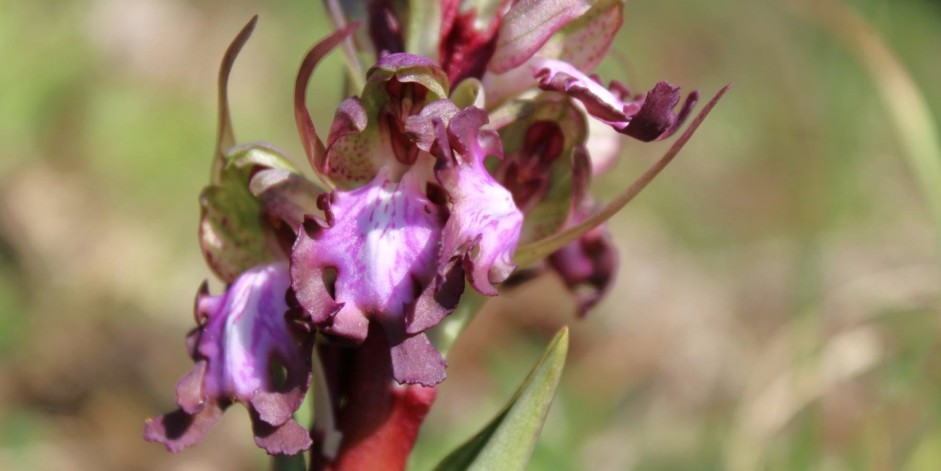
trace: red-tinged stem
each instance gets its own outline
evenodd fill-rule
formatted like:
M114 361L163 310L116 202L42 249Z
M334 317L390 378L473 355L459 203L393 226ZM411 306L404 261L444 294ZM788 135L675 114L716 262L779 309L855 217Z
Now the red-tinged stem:
M422 424L436 396L436 389L417 385L398 386L393 380L388 342L382 328L374 325L363 345L357 348L333 347L323 357L331 356L335 361L326 365L335 387L331 388L337 398L345 398L336 414L336 425L342 435L341 445L333 459L318 451L314 451L311 462L311 471L346 471L379 469L393 471L404 470Z

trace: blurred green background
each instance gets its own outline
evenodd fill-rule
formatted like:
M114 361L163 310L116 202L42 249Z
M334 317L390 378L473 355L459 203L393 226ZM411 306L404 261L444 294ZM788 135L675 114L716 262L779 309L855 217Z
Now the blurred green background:
M929 196L941 190L932 170L941 160L931 142L939 127L917 112L919 106L941 115L941 2L925 0L848 0L843 4L873 27L869 36L834 1L630 0L615 50L599 72L644 90L662 78L711 96L723 83L736 84L673 165L610 224L623 264L612 295L585 321L575 322L572 303L556 279L547 277L492 301L454 348L448 375L414 453L415 469L426 469L485 422L513 392L555 330L572 323L570 360L531 467L540 470L841 470L941 470L941 267ZM215 75L224 47L254 12L261 15L260 25L235 66L230 91L237 138L273 141L300 158L290 102L294 76L304 51L329 30L317 0L235 1L202 0L0 0L0 470L264 470L267 457L254 446L245 412L236 406L199 446L174 456L140 439L144 418L174 408L174 384L190 367L182 339L191 325L192 299L201 280L211 277L197 246L198 192L207 181L215 130ZM617 167L596 182L601 200L615 193L670 145L627 142ZM316 74L312 102L317 125L325 130L340 95L341 58L334 54ZM914 82L891 67L896 59ZM912 82L924 96L908 94Z

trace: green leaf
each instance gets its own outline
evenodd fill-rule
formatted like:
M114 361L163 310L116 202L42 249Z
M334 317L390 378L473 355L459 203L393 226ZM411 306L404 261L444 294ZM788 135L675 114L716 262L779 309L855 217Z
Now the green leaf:
M436 467L435 471L496 470L507 471L524 470L530 458L546 417L560 379L568 348L568 327L559 331L549 345L540 360L507 406L480 432L463 445L451 453Z

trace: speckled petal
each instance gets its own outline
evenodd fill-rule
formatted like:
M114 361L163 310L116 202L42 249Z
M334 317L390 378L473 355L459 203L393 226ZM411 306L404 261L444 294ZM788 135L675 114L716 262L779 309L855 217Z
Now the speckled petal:
M586 73L591 73L605 56L622 24L624 0L597 0L592 2L591 8L557 31L525 62L512 69L502 73L487 72L482 79L488 103L492 105L502 102L536 85L531 74L534 67L540 60L553 59L566 62Z
M488 68L495 73L504 73L518 66L531 57L560 29L590 9L590 2L586 0L518 0L503 18L494 53Z
M344 28L336 31L312 47L305 56L303 60L295 82L294 101L295 122L306 154L311 167L321 175L324 171L325 161L327 157L325 147L317 132L307 106L307 88L314 70L321 60L357 28L357 24L352 24Z
M356 188L370 182L381 167L392 167L396 175L404 173L417 157L418 152L406 135L405 123L410 116L419 114L427 103L447 97L449 89L447 75L430 59L411 54L396 53L384 56L368 71L364 88L360 96L345 99L337 109L322 159L313 159L316 171L342 189Z
M485 157L492 155L503 156L499 137L494 131L480 129L488 122L486 112L477 108L470 107L456 114L448 124L447 139L450 144L438 144L444 148L453 148L454 152L442 152L436 166L436 176L452 202L451 214L444 229L439 267L447 267L455 260L462 260L470 282L481 293L495 296L496 290L491 284L504 281L515 267L511 259L519 238L523 217L513 200L512 194L492 177L483 164Z

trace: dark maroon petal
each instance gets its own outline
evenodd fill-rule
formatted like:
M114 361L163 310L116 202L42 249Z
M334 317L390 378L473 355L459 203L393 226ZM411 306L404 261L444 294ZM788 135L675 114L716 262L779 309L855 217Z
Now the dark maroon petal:
M272 455L293 455L308 450L313 444L309 431L292 419L286 421L279 425L272 425L266 421L261 419L255 411L251 411L251 416L256 445L265 450Z
M303 369L295 365L285 365L278 362L271 366L284 369L285 378L278 378L280 383L269 389L257 389L250 401L251 408L257 412L259 419L271 425L280 425L286 423L301 406L310 383L310 368L306 361ZM307 345L302 346L304 353L312 351L313 336L309 336L306 341Z
M678 114L674 111L681 98L680 90L666 82L660 82L650 91L627 102L623 94L628 90L620 84L614 85L614 92L569 64L553 60L541 60L534 73L541 89L560 92L580 101L585 107L589 114L608 124L621 133L646 142L667 138L677 130L688 116L698 99L698 92L691 92Z
M391 53L398 53L404 51L401 23L392 0L369 0L367 6L369 18L369 34L378 58Z
M640 109L632 118L622 132L630 136L645 142L666 138L673 134L682 124L698 100L698 92L693 92L689 95L680 112L676 114L674 109L681 99L680 89L666 82L661 81L650 91L646 94Z
M451 267L443 269L441 274L437 275L434 282L428 285L416 301L414 307L406 314L406 333L411 334L417 334L435 326L456 308L464 291L465 287L463 264L463 260L454 260Z
M439 43L439 61L442 67L447 73L451 84L456 84L468 77L481 78L486 70L487 65L496 49L497 37L501 22L501 16L497 15L484 30L476 28L477 13L474 9L458 14L460 0L445 0L442 8L445 13L442 17L441 35Z
M432 344L424 333L412 335L406 335L400 327L396 326L386 329L390 344L391 361L393 378L401 384L420 384L430 387L439 383L446 378L446 372L447 362Z
M224 408L212 402L200 412L191 416L181 409L146 421L144 432L144 439L149 442L161 443L169 452L176 453L199 442L205 435L221 418Z
M549 266L558 273L565 285L576 298L578 316L582 317L604 297L613 285L618 266L618 256L605 225L601 225L584 234L581 238L552 254L548 259Z

